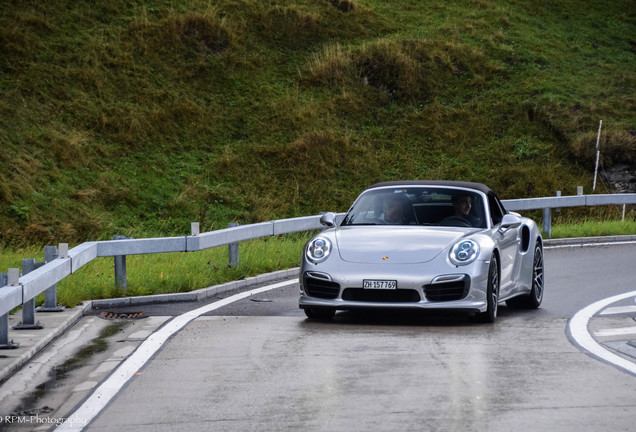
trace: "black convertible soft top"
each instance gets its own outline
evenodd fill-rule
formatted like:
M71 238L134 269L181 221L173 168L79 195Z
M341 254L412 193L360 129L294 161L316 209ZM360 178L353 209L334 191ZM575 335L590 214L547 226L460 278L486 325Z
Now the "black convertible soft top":
M493 192L490 188L483 184L479 183L459 181L429 180L413 180L411 181L390 181L377 183L369 187L368 189L391 186L443 186L472 189L482 192L486 194Z

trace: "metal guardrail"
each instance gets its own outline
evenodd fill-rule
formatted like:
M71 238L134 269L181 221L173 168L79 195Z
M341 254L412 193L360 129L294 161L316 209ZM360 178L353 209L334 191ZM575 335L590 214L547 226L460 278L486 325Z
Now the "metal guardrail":
M85 242L68 251L68 244L60 244L58 257L20 277L18 269L9 269L7 281L0 279L0 343L0 348L13 348L8 339L8 315L11 310L31 302L38 295L49 290L54 290L56 284L96 258L103 257L119 257L128 255L179 252L193 252L262 237L320 229L320 215L265 222L200 233L198 223L192 223L190 236L141 239L125 239L105 241ZM567 207L586 206L636 204L636 194L608 194L606 195L583 195L504 200L504 206L511 211L518 211L540 209L544 210L544 232L550 233L551 222L546 225L546 220L551 221L551 209Z
M621 205L636 204L636 194L632 193L626 194L612 194L590 195L563 196L521 199L502 200L507 210L512 211L534 210L539 209L543 209L543 231L549 238L551 235L551 218L552 209L557 208L584 206L615 205Z
M511 211L517 211L538 209L586 206L636 204L636 193L628 193L626 194L583 195L569 196L563 196L521 199L502 200L505 207Z

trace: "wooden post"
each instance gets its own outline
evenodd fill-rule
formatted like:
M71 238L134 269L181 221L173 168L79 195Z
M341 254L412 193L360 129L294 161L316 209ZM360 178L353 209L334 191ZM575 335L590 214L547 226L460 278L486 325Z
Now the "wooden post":
M594 175L593 186L593 191L595 191L597 180L598 169L600 156L600 140L602 124L602 120L600 120L597 138L596 145L596 158Z

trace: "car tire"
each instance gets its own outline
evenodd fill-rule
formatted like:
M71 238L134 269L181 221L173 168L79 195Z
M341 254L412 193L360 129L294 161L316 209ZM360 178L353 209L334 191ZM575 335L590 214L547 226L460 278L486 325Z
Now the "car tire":
M329 320L333 318L335 314L335 309L331 308L318 307L318 308L315 307L311 308L305 308L304 311L307 317L311 319L325 320Z
M541 244L537 241L534 251L532 271L532 288L529 294L513 298L506 301L506 304L510 307L514 308L535 309L539 307L543 299L544 287L544 267L543 250Z
M498 308L499 292L500 283L498 259L496 255L493 255L490 261L490 264L488 272L488 277L486 294L487 300L487 310L484 312L477 313L476 318L478 322L487 323L493 323L496 321Z

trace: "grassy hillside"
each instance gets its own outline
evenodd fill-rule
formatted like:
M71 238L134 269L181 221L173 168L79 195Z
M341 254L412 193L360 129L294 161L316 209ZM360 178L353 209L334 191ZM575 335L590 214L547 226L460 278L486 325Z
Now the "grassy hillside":
M344 211L360 190L377 181L415 178L485 181L505 199L575 192L577 185L590 186L598 121L603 119L603 164L607 166L621 162L636 164L635 112L636 20L632 1L580 1L324 0L175 0L43 1L5 0L0 3L0 240L2 246L106 239L117 233L139 237L189 234L190 221L200 221L203 230L225 227L230 220L245 223L312 214L325 210Z

